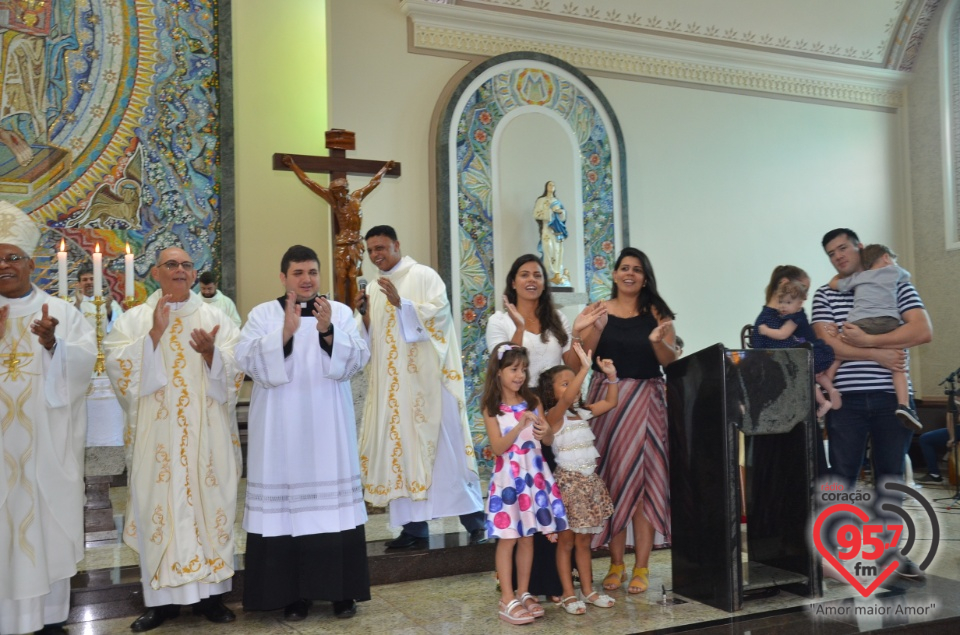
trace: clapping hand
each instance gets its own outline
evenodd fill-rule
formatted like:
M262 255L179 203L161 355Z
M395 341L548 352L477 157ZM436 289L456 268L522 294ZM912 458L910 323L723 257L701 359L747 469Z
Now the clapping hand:
M399 293L392 281L385 277L380 276L377 280L382 292L386 295L388 302L397 308L400 308L400 298Z
M292 291L287 293L284 308L284 319L282 335L283 339L283 344L286 345L299 328L300 324L301 312L299 304L297 303L296 294Z
M209 332L199 328L192 331L190 344L192 348L202 356L208 367L212 367L213 356L215 345L215 338L221 326L217 325Z
M48 315L48 304L42 304L41 319L33 322L31 326L31 332L38 336L39 343L48 351L52 350L56 342L55 335L55 329L58 323L57 319ZM6 314L4 314L4 323L6 319Z
M608 313L605 303L597 301L594 306L597 311L596 317L594 321L594 326L598 331L602 331L606 326L608 319Z
M598 302L591 305L587 305L575 318L572 330L575 334L591 326L595 326L599 331L605 326L607 310L603 303ZM603 326L598 323L601 317L603 318Z
M524 330L525 326L525 320L514 304L510 303L506 295L503 295L503 303L504 309L516 326L517 330Z
M599 368L604 374L609 381L613 382L617 381L617 372L612 359L596 358L596 362Z
M573 344L573 349L580 360L582 369L590 368L592 351L584 351L580 342L575 340Z
M674 338L674 328L672 320L665 320L658 325L649 335L649 340L653 343L661 342L670 346L672 346L672 341Z
M168 294L162 296L158 301L153 313L153 325L149 333L155 348L158 346L160 340L169 324L169 318L170 308L166 305L172 298L172 294Z
M328 299L323 296L319 296L315 299L313 315L317 318L317 330L321 333L328 331L331 325L332 308Z

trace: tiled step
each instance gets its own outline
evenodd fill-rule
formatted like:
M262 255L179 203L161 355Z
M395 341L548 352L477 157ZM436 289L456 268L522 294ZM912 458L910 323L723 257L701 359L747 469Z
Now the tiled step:
M427 549L400 551L385 551L385 541L368 542L367 547L371 584L378 585L494 570L495 543L491 542L483 545L469 545L466 532L441 535L432 535ZM138 567L122 567L81 573L71 580L71 611L67 623L77 623L124 616L134 617L142 613L144 608ZM238 570L233 578L233 589L225 599L227 603L242 601L244 570ZM491 590L495 583L491 580Z

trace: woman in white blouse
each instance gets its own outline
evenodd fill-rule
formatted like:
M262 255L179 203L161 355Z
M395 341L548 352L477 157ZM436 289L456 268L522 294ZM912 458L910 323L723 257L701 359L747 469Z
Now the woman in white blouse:
M607 312L602 303L586 307L575 319L572 330L566 317L554 306L547 282L547 275L543 263L536 255L526 254L516 259L507 274L504 298L504 311L498 312L489 318L486 331L486 341L489 352L499 343L509 341L526 349L530 363L527 372L528 383L534 387L541 372L559 364L565 364L578 371L581 364L580 358L571 348L572 341L579 338L579 333ZM529 589L531 594L549 596L557 603L563 588L556 568L556 546L538 534L534 538L534 550ZM556 465L550 446L544 445L543 451L544 458L553 469Z

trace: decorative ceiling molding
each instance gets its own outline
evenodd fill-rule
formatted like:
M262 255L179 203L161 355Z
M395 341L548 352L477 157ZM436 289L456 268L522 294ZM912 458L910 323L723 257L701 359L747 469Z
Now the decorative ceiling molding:
M547 54L561 59L588 74L592 72L634 78L708 86L739 92L763 93L791 98L816 100L883 109L898 109L904 101L903 90L910 76L905 72L731 46L605 27L419 0L401 0L401 10L410 21L411 49L416 52L474 58L488 57L510 52L529 51Z
M612 27L673 37L685 37L729 45L758 47L780 53L824 57L846 62L879 67L883 65L893 27L903 22L907 0L843 0L844 6L838 7L835 0L806 0L800 5L794 0L726 0L721 3L709 0L645 0L641 3L636 0L447 0L442 4L453 4L488 11L513 12L604 27ZM929 0L910 0L909 4L923 3Z
M899 27L891 40L890 51L886 58L885 68L911 72L917 56L934 14L942 0L911 0L901 18Z

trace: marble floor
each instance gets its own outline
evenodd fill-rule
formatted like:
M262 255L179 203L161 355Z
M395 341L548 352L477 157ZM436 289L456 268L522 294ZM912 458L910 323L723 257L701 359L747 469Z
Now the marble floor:
M510 626L497 619L497 599L492 554L489 561L490 571L373 586L371 601L361 604L357 616L350 620L334 619L329 603L316 603L305 622L284 623L281 612L244 613L237 598L227 603L238 613L236 623L215 626L185 611L182 617L165 623L156 633L204 632L209 633L434 633L438 634L515 633L601 633L608 635L645 632L752 633L853 633L884 629L898 630L909 628L911 632L958 632L960 621L960 506L947 510L954 487L927 487L920 491L929 499L947 496L947 500L933 502L940 528L939 548L923 582L904 581L891 576L873 596L863 599L850 585L825 579L823 597L815 599L795 596L783 591L772 597L747 601L741 612L729 613L691 601L663 605L661 588L669 600L675 599L671 592L670 550L655 551L651 561L651 588L646 594L628 595L625 588L610 594L618 601L613 609L590 608L584 616L571 616L547 603L545 617L525 627ZM100 545L90 549L83 565L88 573L128 570L136 563L135 554L122 545ZM129 633L132 616L104 618L96 611L75 610L67 629L74 634ZM398 531L388 527L385 514L374 514L366 526L368 540L379 541L393 537ZM914 553L921 557L931 548L931 524L925 519L918 521ZM435 535L460 532L456 519L434 522L430 528ZM608 558L596 558L593 562L594 578L599 579L606 573ZM908 500L903 507L918 519L922 517L919 505ZM123 491L116 491L114 511L122 514Z

